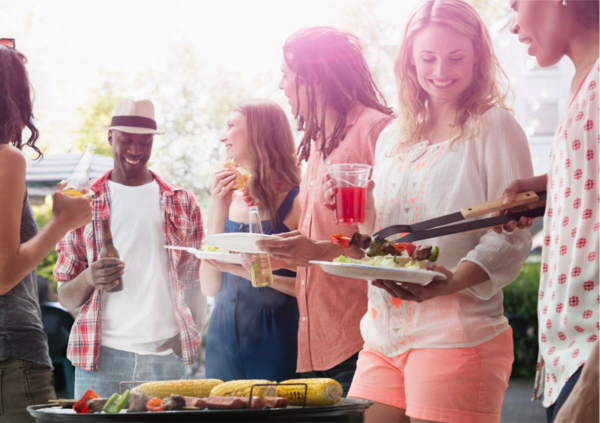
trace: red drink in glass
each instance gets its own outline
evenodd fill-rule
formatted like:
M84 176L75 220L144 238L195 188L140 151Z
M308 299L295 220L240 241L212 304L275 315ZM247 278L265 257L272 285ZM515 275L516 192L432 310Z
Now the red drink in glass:
M362 187L338 187L335 197L335 212L334 210L335 221L337 225L354 225L365 222L366 196L366 188Z
M335 180L336 188L334 217L336 225L356 225L365 222L366 206L366 187L368 182L371 166L364 164L337 164L329 166L328 170L330 177Z

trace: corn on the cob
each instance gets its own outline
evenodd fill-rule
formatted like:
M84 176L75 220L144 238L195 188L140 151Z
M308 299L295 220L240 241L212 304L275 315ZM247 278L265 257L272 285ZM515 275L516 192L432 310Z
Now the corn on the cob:
M189 380L176 380L166 381L148 382L140 385L132 389L132 392L142 392L149 397L153 397L164 398L168 397L172 394L202 398L205 398L209 396L212 389L216 386L223 383L223 381L216 379L191 379Z
M309 378L307 379L294 379L281 382L286 384L299 383L305 383L308 387L307 392L306 405L315 406L333 405L340 401L343 394L343 390L340 384L336 380L325 378ZM278 396L287 398L291 405L302 405L305 393L305 389L303 385L297 385L291 386L280 385L278 388Z
M267 380L235 380L220 384L213 389L210 394L212 396L249 396L252 386L256 384L262 384L277 383ZM253 396L257 396L261 397L268 396L276 396L277 388L274 384L273 386L261 387L255 387L252 391Z

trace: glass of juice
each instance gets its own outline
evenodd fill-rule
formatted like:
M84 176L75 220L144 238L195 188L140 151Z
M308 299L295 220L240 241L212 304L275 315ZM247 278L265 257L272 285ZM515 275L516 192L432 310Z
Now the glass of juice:
M335 221L336 225L355 225L365 222L366 202L366 188L372 166L364 164L336 164L328 167L328 171L331 177L335 180L337 189L335 197L335 207L334 211Z

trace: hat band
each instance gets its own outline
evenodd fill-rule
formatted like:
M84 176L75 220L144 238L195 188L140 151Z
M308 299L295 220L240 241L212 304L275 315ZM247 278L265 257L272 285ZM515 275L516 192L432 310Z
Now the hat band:
M122 126L143 128L157 130L157 126L156 122L152 119L144 117L138 116L113 116L111 122L111 126Z

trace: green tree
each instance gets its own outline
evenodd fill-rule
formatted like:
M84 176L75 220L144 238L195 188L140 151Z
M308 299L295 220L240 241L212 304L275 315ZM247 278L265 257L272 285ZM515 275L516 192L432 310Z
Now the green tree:
M110 123L116 101L119 97L115 92L115 88L113 84L107 80L103 84L101 88L92 92L88 104L85 108L80 109L80 112L83 116L83 122L80 128L76 133L76 138L73 144L75 150L83 151L86 144L90 143L96 145L96 149L95 154L112 157L112 150L107 141L106 132L101 130L101 127Z
M52 250L42 261L37 267L36 270L37 274L49 280L53 287L54 292L57 292L56 282L53 275L53 271L57 258L57 253L55 249ZM42 229L48 221L52 215L53 200L51 195L47 195L44 204L32 206L36 223L39 229Z

